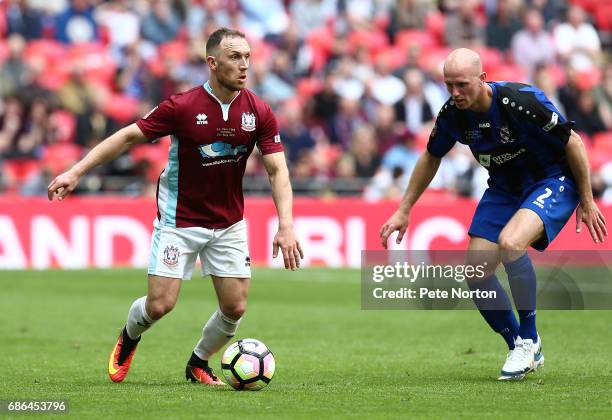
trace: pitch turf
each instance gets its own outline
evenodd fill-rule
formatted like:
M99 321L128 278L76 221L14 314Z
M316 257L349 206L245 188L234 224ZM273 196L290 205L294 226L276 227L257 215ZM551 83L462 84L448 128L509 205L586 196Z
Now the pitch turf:
M538 318L546 359L545 370L516 383L499 383L495 379L506 354L502 340L490 331L476 311L361 311L359 273L351 270L306 269L293 273L276 270L256 269L248 310L237 337L255 337L270 345L277 358L277 373L269 388L259 392L237 392L230 389L211 389L184 381L184 367L204 323L216 306L210 280L198 278L184 284L177 308L144 336L126 381L120 384L111 383L106 374L107 358L132 301L145 293L145 278L141 270L12 272L0 271L0 350L0 399L69 399L70 415L77 418L237 418L259 416L285 418L371 417L376 418L612 418L611 311L539 311ZM219 356L211 362L218 372Z

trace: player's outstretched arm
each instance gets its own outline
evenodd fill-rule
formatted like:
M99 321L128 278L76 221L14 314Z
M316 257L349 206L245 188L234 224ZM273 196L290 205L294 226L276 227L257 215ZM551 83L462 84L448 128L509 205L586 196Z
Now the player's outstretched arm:
M48 186L48 199L52 201L54 197L61 201L75 189L81 177L96 166L103 164L114 159L126 151L134 144L144 143L147 139L138 126L134 123L117 131L92 149L86 156L67 171L57 176Z
M293 270L299 268L300 262L304 255L293 229L292 202L292 191L285 156L283 152L278 152L269 154L263 155L263 162L269 178L272 190L273 199L276 207L279 220L279 227L277 232L273 241L273 258L277 258L279 247L283 256L285 268Z
M588 159L585 148L579 135L572 130L569 140L566 146L566 153L569 165L576 180L580 195L580 203L576 211L576 233L581 232L582 222L586 225L595 243L602 242L607 234L605 218L599 209L593 198L590 177Z
M398 209L382 226L380 230L381 244L386 249L389 236L395 231L399 231L396 242L400 243L407 229L409 221L409 213L411 209L431 182L438 170L442 158L437 157L426 151L419 158L412 174L411 175L407 189L401 201Z

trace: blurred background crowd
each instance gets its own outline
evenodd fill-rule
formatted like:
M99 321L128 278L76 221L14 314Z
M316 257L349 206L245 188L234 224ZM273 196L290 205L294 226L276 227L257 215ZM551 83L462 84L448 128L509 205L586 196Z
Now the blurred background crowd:
M576 126L590 153L595 195L612 202L612 0L109 0L0 0L0 192L25 195L45 195L48 182L108 135L145 114L164 98L208 80L204 46L208 35L222 25L245 31L253 51L248 86L271 105L278 118L296 193L319 196L356 195L372 200L400 197L418 157L424 149L437 112L448 97L441 75L441 63L450 50L464 45L480 52L489 80L524 81L540 87L554 103ZM134 147L129 153L85 177L78 189L83 194L154 195L155 183L167 160L167 141ZM445 158L431 188L441 193L479 198L486 187L486 172L477 164L467 148L458 144ZM257 152L249 160L244 184L247 194L267 193L269 185Z

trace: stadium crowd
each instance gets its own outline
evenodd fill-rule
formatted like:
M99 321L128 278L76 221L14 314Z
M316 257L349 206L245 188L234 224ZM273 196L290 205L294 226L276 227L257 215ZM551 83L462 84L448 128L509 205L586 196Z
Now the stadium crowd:
M248 86L267 101L277 114L296 192L306 194L361 194L371 200L401 196L419 153L424 149L436 114L448 97L441 75L441 63L450 49L465 45L481 53L489 80L523 81L537 85L569 119L573 120L590 153L595 195L612 201L612 64L609 48L612 43L612 0L219 0L11 0L0 2L0 191L25 195L45 194L49 179L75 162L91 147L118 128L137 119L169 95L203 83L209 77L203 51L207 35L222 25L245 31L253 50ZM91 174L81 186L80 193L153 194L155 181L166 163L168 140L136 147L123 157ZM447 155L431 188L478 198L486 188L486 172L477 164L466 147L458 145ZM260 158L255 152L247 165L246 191L256 192L267 187Z

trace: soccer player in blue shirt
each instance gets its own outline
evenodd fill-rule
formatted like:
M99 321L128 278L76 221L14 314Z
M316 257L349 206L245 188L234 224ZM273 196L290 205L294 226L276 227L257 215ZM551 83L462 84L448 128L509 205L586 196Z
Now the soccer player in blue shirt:
M543 365L544 359L541 350L541 340L536 329L536 278L534 268L526 251L529 246L541 251L555 238L576 209L576 232L580 232L583 224L587 227L595 243L603 242L607 234L604 217L593 200L587 155L580 137L571 129L573 122L567 121L539 89L525 84L505 82L487 82L480 58L474 51L463 48L451 51L444 64L444 80L451 97L439 112L425 152L420 157L398 209L380 229L383 248L392 232L399 231L396 241L400 243L407 229L410 211L436 174L442 158L458 141L469 146L475 158L489 173L489 186L478 205L469 230L468 264L487 264L489 270L483 279L468 279L469 288L497 292L495 302L475 298L475 303L488 324L503 337L510 350L501 371L500 380L522 379ZM509 298L496 277L495 269L501 261L505 266L519 319L517 323Z

